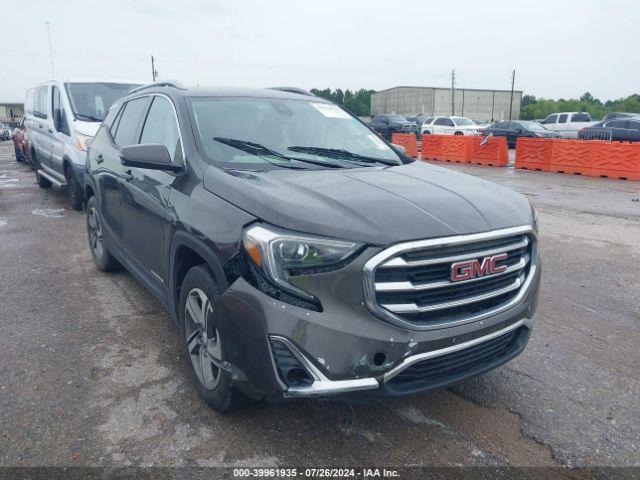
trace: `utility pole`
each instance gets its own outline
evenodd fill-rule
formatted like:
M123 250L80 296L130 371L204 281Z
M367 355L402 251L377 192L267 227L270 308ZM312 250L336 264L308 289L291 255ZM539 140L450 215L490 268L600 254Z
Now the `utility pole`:
M155 84L157 75L157 71L155 68L155 62L154 57L155 56L151 55L152 77L152 80Z
M50 24L47 20L46 24L48 36L49 54L50 58L50 62L52 77L55 77L54 63L53 58L52 40L51 37Z
M515 72L515 68L512 72L511 90L510 101L509 116L509 120L513 119L512 118L512 114L513 100L514 92Z
M452 69L451 74L451 115L454 116L455 114L455 99L454 101L455 93L455 69Z

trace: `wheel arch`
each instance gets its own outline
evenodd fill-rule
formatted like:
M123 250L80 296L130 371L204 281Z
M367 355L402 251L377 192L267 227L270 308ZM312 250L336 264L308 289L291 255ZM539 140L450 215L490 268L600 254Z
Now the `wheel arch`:
M205 263L210 269L221 291L227 290L228 282L224 272L223 265L214 251L201 240L186 232L182 231L178 231L172 237L169 259L169 277L168 300L170 313L174 321L178 323L178 309L181 285L188 270L194 266Z

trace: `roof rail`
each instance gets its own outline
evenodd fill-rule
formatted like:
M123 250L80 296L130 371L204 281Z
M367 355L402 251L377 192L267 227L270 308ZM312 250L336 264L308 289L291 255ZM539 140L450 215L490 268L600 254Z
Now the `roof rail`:
M299 94L309 96L315 96L315 95L308 91L297 87L288 87L284 86L282 87L271 87L267 89L272 90L276 90L291 93Z
M135 93L145 89L156 87L171 87L183 90L185 90L185 87L177 81L164 81L158 82L151 83L137 87L127 93L130 94Z

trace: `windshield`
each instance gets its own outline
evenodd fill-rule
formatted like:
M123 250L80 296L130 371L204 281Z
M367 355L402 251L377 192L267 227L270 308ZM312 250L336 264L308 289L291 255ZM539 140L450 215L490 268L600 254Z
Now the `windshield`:
M533 131L549 131L546 128L537 122L531 121L520 121L516 123L519 123L524 129L528 130Z
M134 84L112 83L67 83L66 86L72 109L74 114L79 120L99 122L103 120L108 110L113 103L124 96L130 91L140 85Z
M399 115L388 115L387 117L389 121L397 123L402 123L407 122L407 119Z
M189 98L188 103L195 125L199 145L209 159L215 162L227 163L236 168L248 168L269 169L278 166L311 169L336 166L343 168L362 166L365 158L380 162L371 162L366 165L401 164L399 156L375 134L356 119L336 105L310 100L285 100L266 98ZM305 158L314 162L304 162Z
M474 121L470 119L458 117L454 117L456 118L452 118L457 126L472 126L476 125Z

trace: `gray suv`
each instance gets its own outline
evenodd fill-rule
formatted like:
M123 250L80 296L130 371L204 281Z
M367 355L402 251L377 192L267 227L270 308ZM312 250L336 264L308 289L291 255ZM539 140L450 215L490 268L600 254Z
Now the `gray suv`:
M87 228L90 248L97 267L105 271L125 267L158 298L180 328L195 387L209 405L223 412L249 397L253 400L336 395L367 397L400 396L440 388L492 369L519 355L529 339L537 301L540 268L535 211L523 195L476 178L406 158L355 117L333 103L293 89L188 89L172 84L157 84L139 88L112 106L90 146L86 168Z

